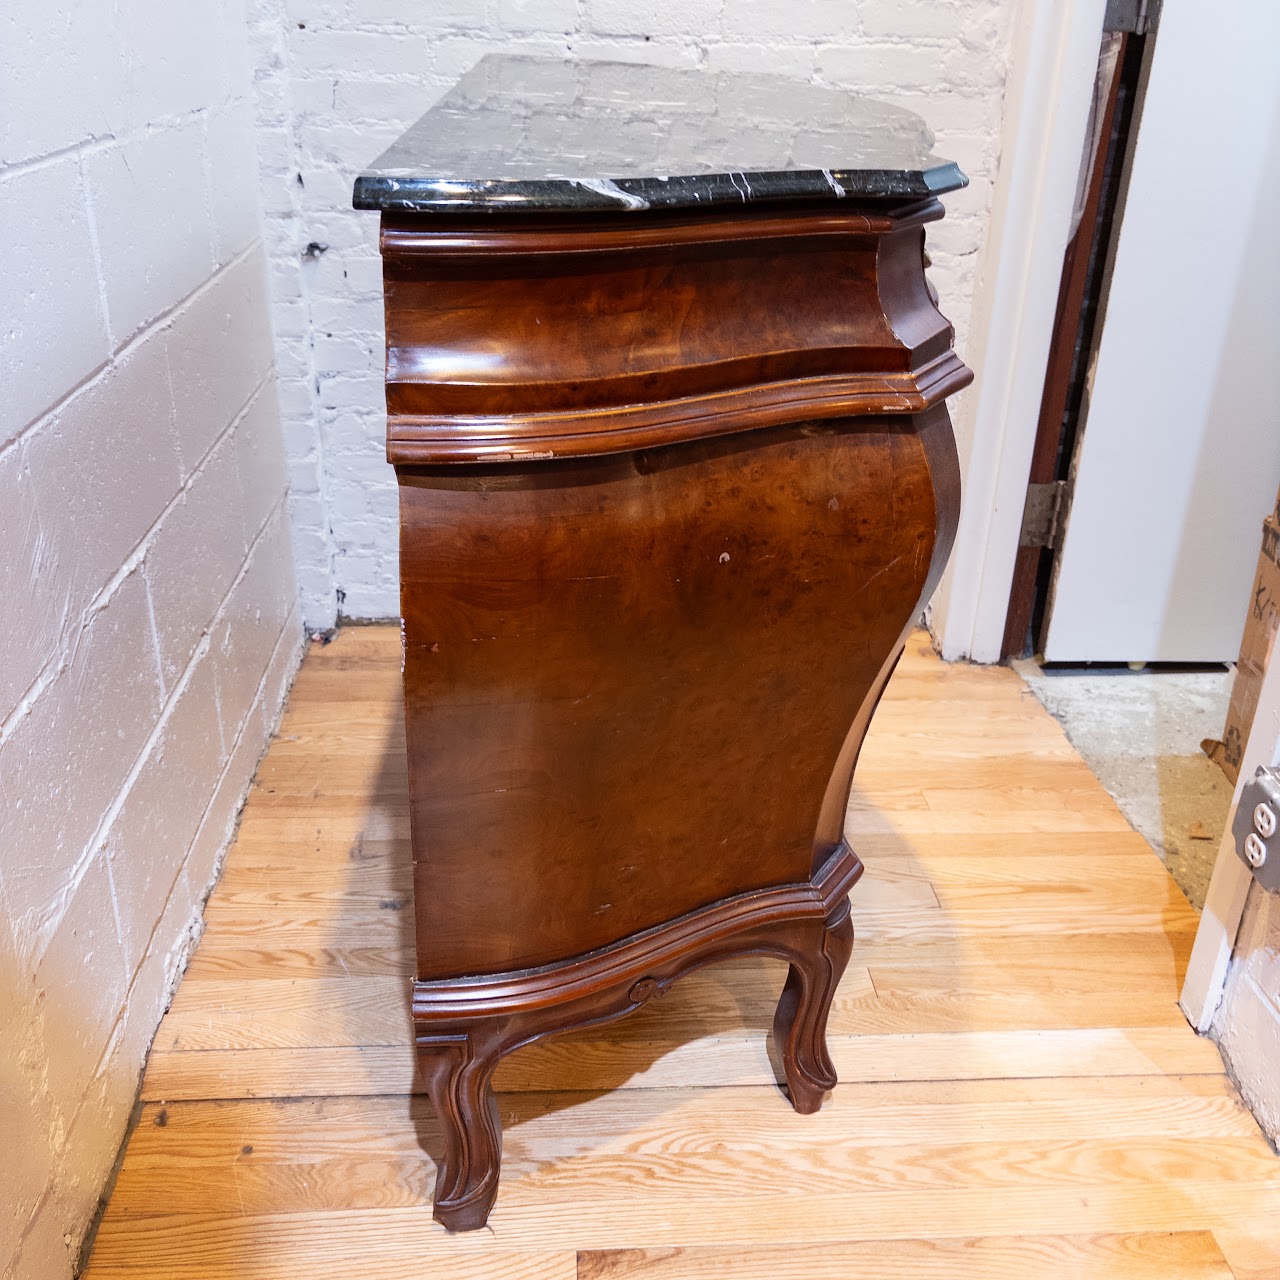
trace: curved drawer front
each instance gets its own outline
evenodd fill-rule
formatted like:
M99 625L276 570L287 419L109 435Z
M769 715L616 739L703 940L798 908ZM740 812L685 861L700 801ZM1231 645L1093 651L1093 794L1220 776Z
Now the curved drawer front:
M656 445L811 417L923 410L970 379L950 347L951 330L929 297L922 263L923 223L942 213L938 202L926 200L892 214L844 212L797 219L754 213L703 220L647 218L633 225L578 223L548 227L547 220L483 225L430 218L384 222L389 455L398 463L576 456Z

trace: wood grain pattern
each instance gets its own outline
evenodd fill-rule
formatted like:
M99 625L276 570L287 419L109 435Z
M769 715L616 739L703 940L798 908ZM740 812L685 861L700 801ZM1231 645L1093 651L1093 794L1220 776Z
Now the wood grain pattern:
M471 1236L462 1256L483 1257L483 1249L544 1254L575 1245L581 1251L702 1246L729 1239L748 1247L771 1244L827 1243L834 1248L849 1240L919 1239L923 1227L932 1239L1232 1230L1249 1225L1254 1216L1280 1212L1280 1198L1272 1187L1240 1181L1203 1180L1162 1186L1149 1182L1090 1195L1082 1187L967 1188L951 1191L838 1193L786 1198L740 1192L734 1196L663 1199L652 1214L635 1214L634 1201L578 1206L559 1199L494 1213L491 1235ZM365 1275L364 1264L383 1266L377 1274L408 1278L434 1274L458 1255L423 1203L392 1208L331 1212L269 1212L236 1216L189 1214L104 1223L99 1236L101 1255L88 1274L216 1280L312 1277L320 1270ZM802 1226L806 1214L814 1218L811 1231Z
M829 1046L840 1079L851 1082L1005 1078L1183 1075L1221 1072L1221 1060L1212 1041L1188 1038L1181 1026L1149 1028L932 1032L828 1035ZM770 1086L779 1082L776 1070L758 1031L706 1032L683 1041L656 1025L645 1024L625 1038L587 1032L549 1040L502 1062L494 1079L497 1092L580 1092L601 1080L626 1088ZM409 1095L418 1087L411 1048L400 1044L237 1049L153 1053L142 1092L147 1101L394 1094Z
M370 893L406 882L408 840L380 834L380 752L394 758L403 737L373 738L364 756L334 737L302 742L295 726L344 718L395 730L398 690L348 679L363 664L396 670L395 629L350 629L309 655L285 724L254 786L205 937L158 1037L146 1071L144 1107L96 1244L88 1280L310 1280L320 1273L416 1279L753 1276L947 1280L1228 1280L1273 1280L1280 1267L1269 1225L1280 1219L1280 1165L1235 1094L1212 1044L1193 1035L1175 1007L1196 918L1142 840L1129 831L1051 832L1034 852L1016 835L973 828L967 807L953 815L957 832L861 834L857 812L847 827L881 903L865 912L855 899L858 943L834 1002L828 1040L841 1085L817 1119L795 1117L776 1093L780 1071L765 1037L786 965L752 957L703 970L627 1021L551 1039L508 1057L493 1080L507 1137L504 1189L486 1232L451 1237L430 1218L433 1167L420 1154L441 1147L406 1038L412 922L370 903ZM941 666L914 635L882 705L912 706L921 733L939 700L970 706L972 720L1022 724L1036 787L1049 786L1063 736L1009 673ZM1016 776L1019 758L994 734L985 749L958 721L930 731L931 755L964 792L999 767ZM911 765L917 745L876 723L863 757L883 778ZM304 826L315 797L331 800L337 818L275 844L282 823ZM999 906L944 908L950 893L994 894ZM1066 786L1080 789L1078 764L1065 759ZM362 892L348 905L337 889L348 881ZM1020 918L1021 896L1035 902L1035 921ZM361 933L390 917L377 942ZM276 924L293 949L275 950ZM351 785L358 758L366 792Z
M749 1249L711 1248L599 1251L580 1255L577 1280L720 1280L731 1275L735 1280L959 1280L965 1276L993 1280L1199 1280L1233 1280L1232 1273L1210 1232L1183 1232L1166 1234L1018 1237L976 1239L851 1242L834 1251L826 1244Z
M767 213L647 214L642 219L525 217L383 216L382 235L387 322L388 455L397 465L522 458L572 457L641 449L820 418L923 412L972 380L951 348L951 330L928 293L923 267L923 225L943 215L941 203L929 201L840 201L835 208Z
M1280 1275L1280 1231L1276 1231L1275 1220L1260 1218L1249 1224L1218 1229L1215 1233L1216 1241L1229 1265L1234 1280L1276 1280Z

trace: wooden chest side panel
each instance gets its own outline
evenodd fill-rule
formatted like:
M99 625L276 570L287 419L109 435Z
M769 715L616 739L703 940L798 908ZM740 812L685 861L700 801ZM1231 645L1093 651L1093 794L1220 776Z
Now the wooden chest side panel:
M846 240L763 242L693 249L499 260L482 268L416 258L411 274L387 268L388 337L387 394L391 414L534 412L647 402L726 388L841 371L905 371L912 353L899 344L874 300L877 239L851 236ZM940 346L946 347L946 326L938 320Z
M585 953L735 893L809 879L822 802L850 729L915 611L935 557L935 480L914 417L833 420L604 457L543 463L533 468L401 468L402 586L419 978L432 979L531 967Z

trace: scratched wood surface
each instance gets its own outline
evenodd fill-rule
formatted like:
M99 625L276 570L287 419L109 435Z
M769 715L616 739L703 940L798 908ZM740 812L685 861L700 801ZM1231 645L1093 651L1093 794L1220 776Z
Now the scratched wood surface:
M842 1082L818 1116L796 1116L777 1089L777 1061L767 1034L784 969L772 961L748 959L695 974L633 1018L516 1052L497 1076L506 1137L502 1187L488 1230L451 1238L430 1217L438 1128L414 1081L407 1004L412 932L397 632L352 627L309 654L248 803L224 876L207 907L205 935L158 1034L145 1075L141 1113L98 1235L88 1280L293 1280L346 1273L367 1280L704 1280L897 1280L1277 1280L1280 1264L1280 1165L1225 1077L1216 1049L1189 1030L1175 1003L1197 920L1183 897L1046 714L1009 670L944 665L914 636L868 740L850 809L849 834L869 869L853 896L857 944L831 1016L831 1048Z

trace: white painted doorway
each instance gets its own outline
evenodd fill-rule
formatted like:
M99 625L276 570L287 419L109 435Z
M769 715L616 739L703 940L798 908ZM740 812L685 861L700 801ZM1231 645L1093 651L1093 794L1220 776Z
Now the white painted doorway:
M1212 5L1166 0L1161 12L1080 445L1076 456L1070 509L1057 561L1043 650L1047 661L1224 662L1236 658L1264 515L1272 508L1280 478L1280 255L1275 248L1274 225L1280 196L1280 5L1273 0L1224 0Z

